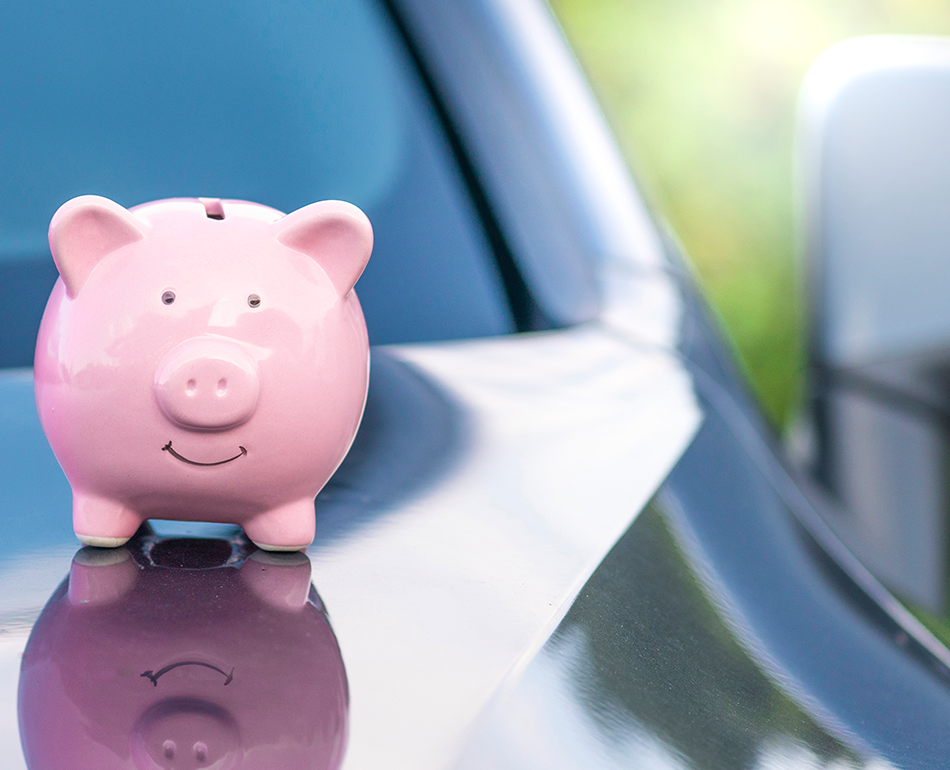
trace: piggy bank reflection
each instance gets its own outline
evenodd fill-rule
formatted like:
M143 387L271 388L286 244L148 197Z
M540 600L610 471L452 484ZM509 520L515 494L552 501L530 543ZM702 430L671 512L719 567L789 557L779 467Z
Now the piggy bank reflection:
M347 683L340 651L324 610L310 582L310 561L303 553L275 554L259 551L243 540L167 539L141 534L116 551L83 548L74 558L68 579L57 589L35 625L23 656L19 687L20 736L30 770L194 769L235 770L289 770L339 767L346 742L348 698Z

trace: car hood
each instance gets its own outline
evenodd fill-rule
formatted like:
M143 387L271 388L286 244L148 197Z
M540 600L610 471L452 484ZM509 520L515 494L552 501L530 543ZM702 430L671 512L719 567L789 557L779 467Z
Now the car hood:
M511 686L550 635L591 573L649 500L691 441L702 419L689 374L676 356L657 347L636 345L597 323L571 329L475 341L374 348L370 392L363 424L351 453L317 500L317 536L308 552L314 581L339 643L349 687L349 743L343 767L436 768L451 764L489 706ZM3 463L5 536L0 548L0 736L8 756L20 755L15 706L21 654L41 608L67 573L78 546L70 529L70 489L45 441L33 408L31 373L23 370L0 376L0 459ZM201 529L177 523L166 531L201 533Z

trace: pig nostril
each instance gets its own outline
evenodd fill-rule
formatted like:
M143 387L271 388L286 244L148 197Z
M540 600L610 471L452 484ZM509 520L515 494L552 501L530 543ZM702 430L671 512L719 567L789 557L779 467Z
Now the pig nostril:
M166 740L163 744L163 752L165 757L169 759L174 758L176 751L176 745L174 741L170 740Z
M201 742L196 742L193 747L195 756L199 763L205 763L207 756L207 747L205 743Z
M217 394L220 396L224 396L227 392L227 381L224 377L218 381L217 388Z
M186 386L186 392L190 395L194 395L197 389L197 383L195 379L189 379Z

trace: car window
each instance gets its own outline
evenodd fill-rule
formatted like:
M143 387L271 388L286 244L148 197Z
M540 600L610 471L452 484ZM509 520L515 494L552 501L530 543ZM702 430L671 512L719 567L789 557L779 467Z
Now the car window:
M0 25L0 357L0 366L29 366L44 301L57 275L45 242L49 219L61 203L77 194L96 193L128 206L165 197L199 196L249 199L289 212L319 199L336 198L355 202L369 214L377 236L374 257L357 287L373 344L501 334L514 328L493 256L434 109L388 13L365 0L239 2L217 0L134 3L101 0L83 3L38 2L9 4Z

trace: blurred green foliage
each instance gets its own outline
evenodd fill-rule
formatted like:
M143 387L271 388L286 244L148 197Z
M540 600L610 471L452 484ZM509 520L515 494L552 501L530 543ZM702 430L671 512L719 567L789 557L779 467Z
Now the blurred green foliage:
M768 414L780 428L788 421L801 390L803 366L803 303L796 270L792 156L795 106L799 85L814 56L838 40L859 35L887 33L950 34L950 4L935 0L549 0L586 71L646 195L677 233L738 349Z

